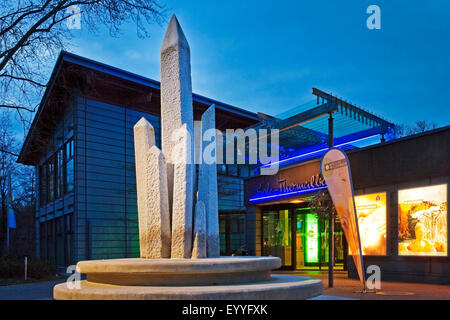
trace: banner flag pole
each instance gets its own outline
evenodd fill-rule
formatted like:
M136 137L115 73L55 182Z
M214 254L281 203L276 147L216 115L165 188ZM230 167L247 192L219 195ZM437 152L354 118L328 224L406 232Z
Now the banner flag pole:
M322 175L328 187L329 192L341 222L342 228L350 249L361 282L363 287L363 292L366 292L365 273L359 228L354 197L354 193L349 160L345 153L341 150L337 148L330 148L322 157L320 166Z

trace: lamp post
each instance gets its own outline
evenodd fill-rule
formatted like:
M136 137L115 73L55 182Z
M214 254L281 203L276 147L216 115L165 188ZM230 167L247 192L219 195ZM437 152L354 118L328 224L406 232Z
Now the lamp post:
M329 266L328 285L329 289L333 287L334 261L334 215L333 210L330 210L329 217L329 230L328 228L329 234ZM332 113L329 113L328 124L328 145L331 149L334 145L334 125L333 121L334 119Z

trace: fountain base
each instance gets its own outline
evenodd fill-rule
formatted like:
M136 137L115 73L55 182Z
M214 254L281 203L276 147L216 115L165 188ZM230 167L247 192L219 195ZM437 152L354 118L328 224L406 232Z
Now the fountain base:
M279 268L282 261L276 257L221 257L202 259L122 259L83 261L78 263L79 271L87 276L87 280L81 282L79 288L70 289L67 283L60 284L54 287L54 298L60 300L164 300L269 300L276 299L281 300L306 299L322 294L322 282L316 279L289 275L271 275L271 270Z

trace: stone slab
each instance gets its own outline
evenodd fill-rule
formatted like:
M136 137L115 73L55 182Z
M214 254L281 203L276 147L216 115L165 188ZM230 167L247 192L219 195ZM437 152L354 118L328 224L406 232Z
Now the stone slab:
M222 257L218 258L192 259L146 259L136 258L120 259L80 261L77 265L81 273L87 274L92 273L186 273L205 273L238 272L246 272L277 269L281 267L281 260L277 257Z
M204 202L206 209L206 228L207 250L207 256L212 258L220 256L219 220L218 215L218 199L217 176L217 170L216 159L211 156L216 155L216 148L213 148L214 152L210 150L211 143L216 143L215 124L215 106L211 105L203 114L201 118L201 124L202 138L210 139L210 142L202 141L202 161L199 167L198 190L198 200ZM214 135L206 137L206 133L212 134Z
M252 283L233 285L205 286L182 286L178 287L156 286L122 286L92 283L87 281L81 281L80 289L68 289L66 283L60 284L54 287L54 298L58 300L297 300L313 298L322 294L323 288L322 280L304 277L287 275L272 275L270 280Z
M170 217L169 209L167 179L165 159L161 151L156 147L154 129L151 125L145 118L141 118L134 127L135 158L136 166L136 177L138 208L140 251L141 258L170 258L171 242Z
M172 224L172 229L171 258L191 258L192 249L193 211L194 204L193 201L194 196L195 166L192 162L190 157L193 152L189 152L192 143L188 129L185 123L177 131L177 142L173 150L177 160L174 164L173 189Z

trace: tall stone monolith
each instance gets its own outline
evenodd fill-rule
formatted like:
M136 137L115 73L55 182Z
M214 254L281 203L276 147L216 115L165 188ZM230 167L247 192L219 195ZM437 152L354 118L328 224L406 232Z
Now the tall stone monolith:
M195 173L190 165L179 165L177 169L178 179L174 176L174 165L177 160L173 154L177 141L173 136L175 131L185 125L190 138L188 151L190 161L193 161L194 153L193 134L193 112L190 55L190 50L187 40L175 15L171 19L161 47L161 115L162 149L163 153L166 157L169 195L169 208L172 219L172 258L189 258L191 253L192 235L192 222L187 221L188 216L192 219L192 207L194 192ZM185 230L181 231L177 226L182 220L188 223ZM180 190L186 190L185 196L178 195Z
M174 142L172 138L172 133L186 123L188 131L193 137L193 114L190 53L189 45L178 21L174 14L171 19L164 38L161 49L161 121L162 143L162 150L166 158L168 166L167 172L169 181L169 198L172 199L173 193L173 161L172 151L174 146Z
M220 256L219 222L218 219L218 201L217 178L217 173L216 158L217 150L216 140L217 138L215 126L215 106L213 105L205 111L201 119L201 128L203 140L202 143L202 162L199 166L198 193L198 201L205 203L206 213L206 225L207 247L207 256L211 258Z
M169 209L166 168L165 160L163 154L155 145L155 140L154 127L144 118L142 118L134 127L134 134L135 156L138 209L139 232L140 242L140 254L141 258L170 258L171 242L170 220Z
M174 131L173 137L175 143L172 150L174 158L173 169L174 169L173 188L172 226L172 235L171 258L191 258L192 242L193 204L195 164L193 164L191 157L193 154L187 151L192 149L192 140L187 128L187 124L183 124L180 128Z
M199 259L207 257L207 253L206 230L206 211L204 203L202 201L198 201L195 207L194 220L193 243L192 255L192 259Z

